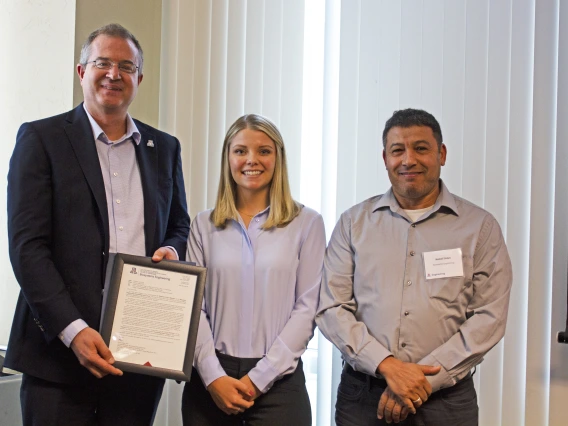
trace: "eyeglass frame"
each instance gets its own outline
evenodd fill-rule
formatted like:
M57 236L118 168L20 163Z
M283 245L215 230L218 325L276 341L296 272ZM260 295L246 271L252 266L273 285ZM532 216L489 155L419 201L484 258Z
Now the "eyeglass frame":
M87 65L93 63L96 68L102 70L110 70L116 65L118 68L119 72L124 72L128 74L133 74L140 70L138 69L141 68L133 63L134 62L128 61L123 61L118 63L109 59L103 58L98 58L92 61L88 61L84 64ZM121 63L122 65L126 64L130 64L132 65L136 68L132 71L121 68ZM97 61L102 61L110 63L110 67L101 67L97 66Z

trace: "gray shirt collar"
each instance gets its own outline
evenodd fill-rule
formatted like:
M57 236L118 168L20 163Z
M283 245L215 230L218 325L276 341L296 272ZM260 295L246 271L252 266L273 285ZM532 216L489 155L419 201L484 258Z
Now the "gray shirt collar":
M440 180L440 193L432 209L428 214L429 215L434 213L442 207L445 207L451 210L455 215L459 216L459 211L453 195L449 191L441 179ZM373 212L383 208L388 208L393 212L405 217L407 216L399 204L395 197L391 186L387 192L376 201L373 207Z

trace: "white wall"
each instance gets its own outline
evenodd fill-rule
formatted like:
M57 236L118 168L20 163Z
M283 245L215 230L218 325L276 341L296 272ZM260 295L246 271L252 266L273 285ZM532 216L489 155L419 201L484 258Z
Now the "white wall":
M64 112L72 107L73 99L75 12L75 1L63 0L31 0L25 1L9 0L0 2L0 55L2 62L0 69L0 129L2 129L2 144L0 144L0 230L0 312L0 345L6 345L8 338L19 287L13 275L8 253L6 225L6 178L10 159L19 126L24 122L38 119Z

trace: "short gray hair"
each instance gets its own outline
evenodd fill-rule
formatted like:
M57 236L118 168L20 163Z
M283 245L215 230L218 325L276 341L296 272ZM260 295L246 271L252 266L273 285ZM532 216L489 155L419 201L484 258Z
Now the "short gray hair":
M137 49L138 64L137 64L139 73L141 76L143 68L143 52L140 44L134 35L120 24L110 23L97 29L90 34L84 43L81 50L79 63L85 66L91 53L91 45L96 38L100 35L105 35L111 37L116 37L132 41Z

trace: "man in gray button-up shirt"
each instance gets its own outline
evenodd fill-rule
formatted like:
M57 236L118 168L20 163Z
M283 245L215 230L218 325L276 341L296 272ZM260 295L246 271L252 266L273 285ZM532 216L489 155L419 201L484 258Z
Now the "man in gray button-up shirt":
M338 391L336 421L338 425L378 425L388 422L427 425L476 425L478 416L477 402L470 371L504 335L512 277L510 260L499 225L491 214L467 201L450 193L440 178L440 171L446 160L446 151L439 124L431 114L420 110L399 110L387 121L383 135L383 157L392 187L387 193L370 198L344 212L334 230L326 253L320 303L316 321L324 335L339 348L346 362Z

